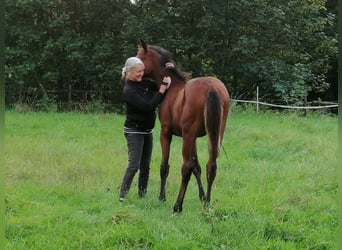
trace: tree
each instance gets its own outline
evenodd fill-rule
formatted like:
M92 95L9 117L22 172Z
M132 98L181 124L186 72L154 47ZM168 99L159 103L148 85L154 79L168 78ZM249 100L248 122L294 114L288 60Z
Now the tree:
M6 82L6 105L18 102L29 103L39 109L42 99L58 103L61 109L68 98L67 92L70 87L81 92L73 92L72 98L78 102L100 101L112 105L121 101L121 86L118 84L125 59L136 54L140 38L152 44L161 46L171 51L182 68L194 76L213 75L224 81L233 97L254 98L256 84L261 88L264 100L279 101L290 104L302 104L309 93L317 95L329 87L327 76L331 79L338 67L331 69L331 65L337 65L336 12L337 0L311 0L304 1L290 0L279 0L275 1L263 0L205 0L191 1L169 0L137 0L133 3L127 0L23 0L19 1L6 1L6 58L5 62Z
M302 103L310 91L322 91L328 88L325 76L329 68L329 61L336 53L336 38L325 33L334 16L326 11L323 0L311 1L269 1L261 0L249 1L203 0L195 2L173 0L175 1L158 1L154 5L148 1L139 1L139 10L148 20L139 26L140 32L151 38L151 42L157 38L160 45L169 45L168 48L174 52L183 66L193 72L194 76L209 74L218 76L228 85L231 92L236 96L245 96L252 99L255 85L260 85L270 99L279 99L289 104ZM133 22L129 27L137 27L137 23Z
M8 1L6 6L7 10L6 21L7 21L6 40L6 103L27 102L34 106L47 92L41 91L41 86L57 94L50 97L58 103L66 103L68 96L66 92L70 86L76 90L90 90L92 94L87 96L76 94L73 98L78 101L87 101L84 99L104 99L109 102L118 102L119 87L113 84L119 82L119 75L123 58L120 43L118 38L121 34L123 21L120 7L126 9L129 3L122 0L112 1L108 0L96 1L87 1L75 0L71 1L43 0L36 1L24 0L20 1Z

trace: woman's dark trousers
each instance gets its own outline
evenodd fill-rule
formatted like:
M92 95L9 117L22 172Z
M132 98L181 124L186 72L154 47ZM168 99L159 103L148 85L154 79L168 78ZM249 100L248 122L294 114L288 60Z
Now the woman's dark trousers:
M124 133L127 141L128 153L128 166L122 181L120 192L120 197L125 197L129 190L133 179L137 171L139 170L138 187L138 196L141 197L145 196L147 189L148 181L149 177L150 165L153 143L153 137L152 133L148 134Z

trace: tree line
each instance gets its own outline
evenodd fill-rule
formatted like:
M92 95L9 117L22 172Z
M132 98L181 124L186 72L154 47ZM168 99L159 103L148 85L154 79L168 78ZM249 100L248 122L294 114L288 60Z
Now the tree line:
M309 98L323 98L337 101L337 46L337 0L214 0L199 0L195 1L181 0L26 0L15 1L6 0L5 21L5 95L7 108L17 104L25 104L37 110L47 110L52 107L62 111L68 108L66 104L72 102L88 104L103 104L109 109L121 104L121 70L127 57L136 55L140 39L144 40L148 43L161 46L172 52L176 61L184 71L191 73L193 77L207 75L216 76L223 81L234 98L254 98L256 85L261 90L263 101L276 101L288 104L302 104Z

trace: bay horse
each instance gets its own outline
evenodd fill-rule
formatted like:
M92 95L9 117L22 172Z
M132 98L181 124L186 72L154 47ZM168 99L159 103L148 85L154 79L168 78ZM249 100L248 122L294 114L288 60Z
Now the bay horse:
M199 196L200 200L204 200L204 207L210 203L212 185L216 176L217 166L216 160L220 151L225 130L229 110L230 100L229 94L225 86L219 79L212 77L199 77L188 80L185 73L181 71L178 66L170 67L165 67L166 63L172 61L172 54L167 50L158 46L149 45L141 40L141 47L138 51L137 56L142 60L145 65L145 71L144 75L153 78L159 87L164 76L170 76L172 80L166 95L159 109L159 118L161 126L160 136L160 140L162 151L162 159L160 169L160 174L161 182L159 200L166 201L165 192L166 179L169 173L169 162L170 146L173 135L183 138L182 151L183 160L182 167L182 179L178 197L173 208L173 213L178 213L182 211L183 202L188 183L192 173L196 178L199 190ZM196 138L208 135L208 141L209 159L206 166L207 191L205 195L201 180L201 168L198 161L196 143Z

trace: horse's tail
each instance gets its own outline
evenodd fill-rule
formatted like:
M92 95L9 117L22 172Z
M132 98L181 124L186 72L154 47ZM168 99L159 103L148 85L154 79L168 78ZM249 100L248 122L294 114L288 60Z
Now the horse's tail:
M213 91L209 91L205 108L205 112L204 114L206 131L209 139L208 145L211 156L215 159L218 157L220 150L222 140L220 132L221 131L223 112L222 102L217 92Z

